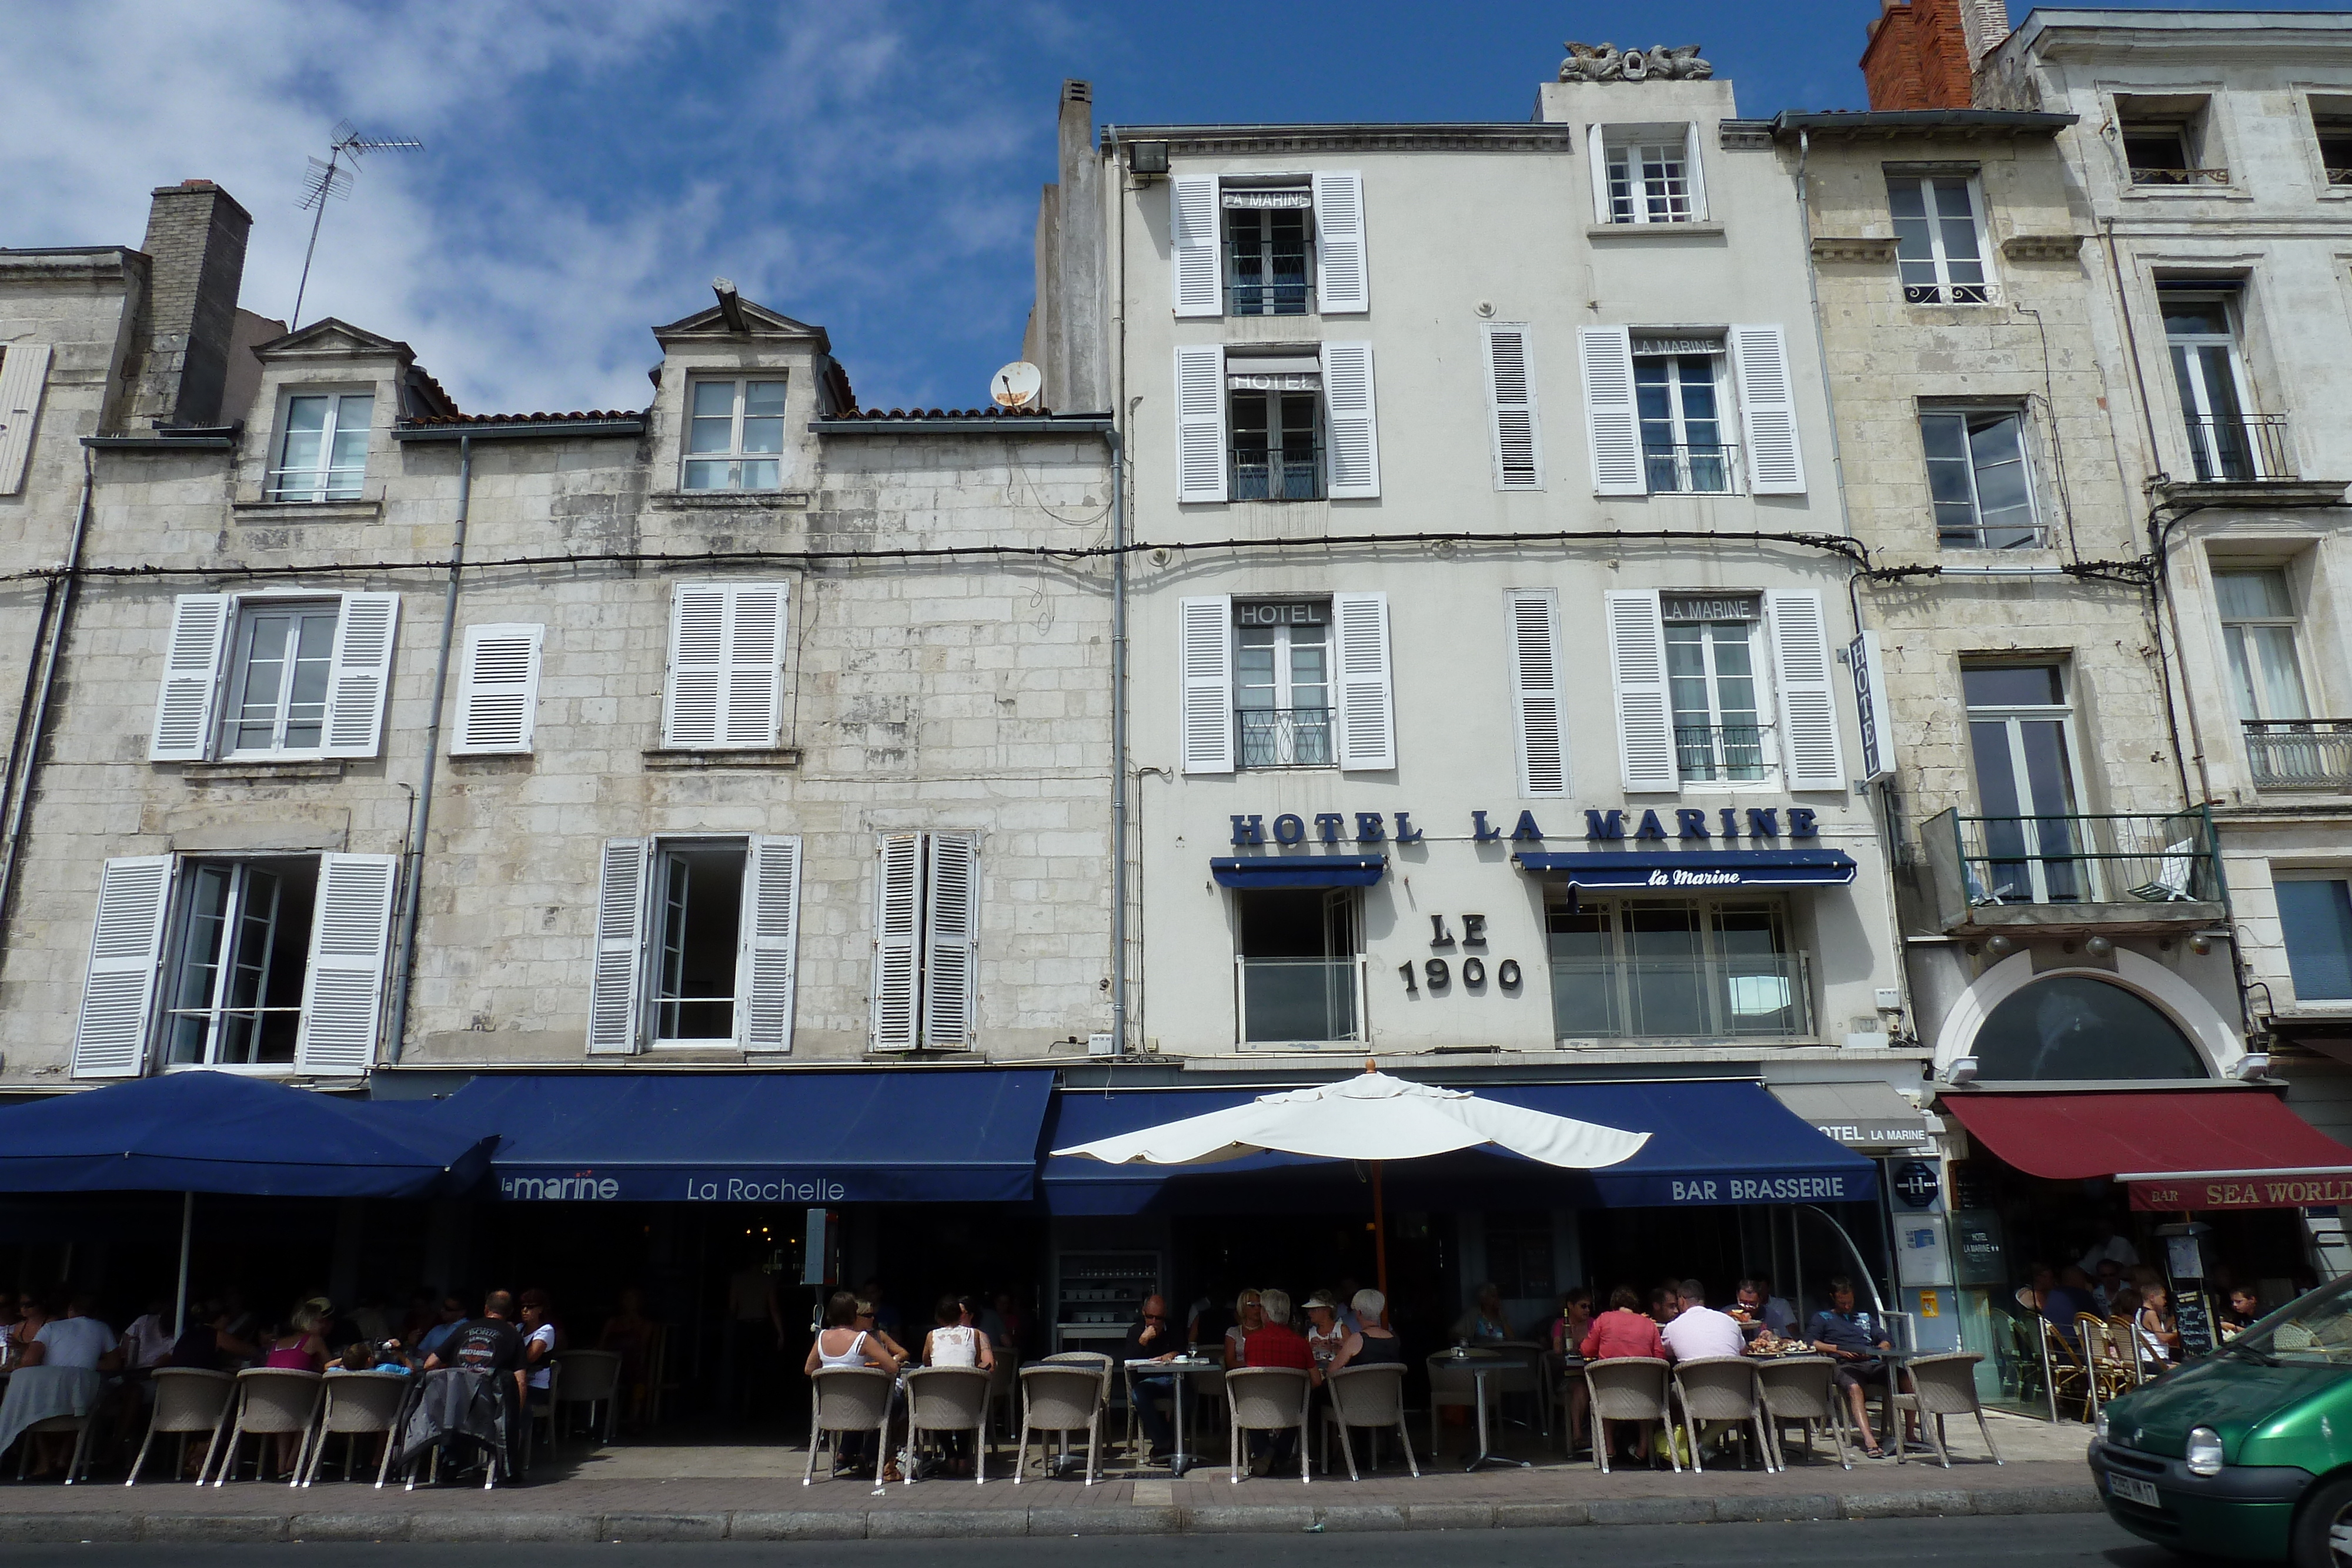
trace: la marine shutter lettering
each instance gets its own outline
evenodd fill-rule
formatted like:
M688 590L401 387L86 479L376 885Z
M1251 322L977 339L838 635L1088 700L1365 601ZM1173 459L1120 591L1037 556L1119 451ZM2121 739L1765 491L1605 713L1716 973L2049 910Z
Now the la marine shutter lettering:
M1667 683L1663 622L1659 597L1654 591L1611 591L1605 597L1622 783L1629 792L1672 791L1679 784Z

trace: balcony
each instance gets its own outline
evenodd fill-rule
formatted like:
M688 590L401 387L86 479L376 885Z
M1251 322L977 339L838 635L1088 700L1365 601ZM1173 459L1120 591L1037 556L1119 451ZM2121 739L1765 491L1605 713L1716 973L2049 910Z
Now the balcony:
M2233 418L2190 418L2186 423L2197 482L2207 484L2240 484L2296 480L2298 476L2285 415L2243 415Z
M1236 445L1231 467L1230 494L1232 501L1273 500L1317 500L1324 497L1320 453L1300 457L1271 458L1266 449Z
M1295 707L1291 708L1243 708L1235 710L1237 765L1243 768L1326 768L1337 765L1329 707Z
M1972 283L1906 284L1903 286L1904 302L1909 305L1988 305L2000 303L1998 286L1989 280Z
M1803 953L1555 957L1550 964L1556 1036L1560 1039L1631 1039L1803 1038L1811 1036L1809 957Z
M1762 781L1767 776L1769 759L1765 738L1770 727L1758 725L1675 726L1675 733L1678 774L1683 783Z
M1733 444L1669 444L1644 441L1643 449L1647 487L1650 494L1738 494L1740 476L1739 448Z
M2210 816L2201 809L2175 814L1968 817L1949 810L1924 822L1922 832L1941 928L1948 935L1981 935L2039 929L2161 932L2228 919L2228 903Z
M2352 790L2352 719L2245 721L2244 731L2255 784L2258 788Z
M2226 167L2187 168L2145 165L2135 162L2129 170L2134 185L2168 186L2205 186L2226 187L2230 184L2230 170Z
M1243 1045L1312 1045L1357 1042L1363 1039L1364 958L1354 956L1336 958L1277 957L1237 957L1236 962L1236 1007Z

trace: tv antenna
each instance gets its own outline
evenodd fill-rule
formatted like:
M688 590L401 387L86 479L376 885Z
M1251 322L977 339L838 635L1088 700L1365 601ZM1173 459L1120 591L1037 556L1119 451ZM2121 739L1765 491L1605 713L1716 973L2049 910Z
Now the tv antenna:
M289 330L299 328L300 308L327 201L349 197L352 179L364 154L377 150L422 151L422 141L406 138L373 139L362 136L348 120L342 120L332 130L330 159L323 162L311 156L298 209L315 211Z

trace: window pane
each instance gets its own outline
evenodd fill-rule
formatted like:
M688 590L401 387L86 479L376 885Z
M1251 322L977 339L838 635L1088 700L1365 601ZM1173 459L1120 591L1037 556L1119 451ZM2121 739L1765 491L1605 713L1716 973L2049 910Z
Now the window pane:
M2162 311L2168 335L2177 338L2186 335L2228 336L2231 330L2226 301L2219 298L2166 298L2162 304Z
M2292 980L2298 1001L2352 999L2352 902L2344 881L2279 880L2274 885L2280 918L2284 929Z
M665 853L657 993L657 1038L665 1040L722 1040L732 1038L735 981L740 952L740 922L745 853L740 848L675 850Z
M2259 681L2263 710L2262 717L2285 720L2310 717L2294 650L2293 627L2274 625L2255 625L2238 629L2250 651L2255 678Z
M286 613L256 614L248 617L246 661L236 709L233 749L269 748L274 743L285 679L288 651L295 632L292 617Z
M1965 668L1963 672L1964 696L1969 706L2049 706L2063 703L2058 668L2054 665L1985 666Z
M2289 619L2294 617L2293 601L2283 570L2269 570L2215 571L2214 581L2221 615L2224 620Z
M1982 1081L1998 1082L2132 1079L2196 1079L2209 1076L2201 1057L2173 1020L2138 996L2104 979L2061 976L2039 980L2000 1003L1981 1026L1970 1049Z
M1547 912L1556 1036L1562 1038L1617 1036L1622 1032L1619 1020L1618 991L1619 978L1608 909L1589 907L1573 910L1555 906Z
M352 394L341 396L338 401L337 425L339 430L349 429L365 431L371 423L373 394Z
M687 463L685 487L688 490L717 490L728 488L731 465L724 461L694 461Z
M1323 626L1295 626L1288 628L1291 641L1290 654L1291 706L1299 709L1321 709L1328 706L1327 653Z
M170 1019L166 1044L166 1060L174 1065L204 1062L210 1031L208 1010L212 1006L226 925L226 911L230 887L230 873L226 867L199 865L191 876L182 935L178 969L166 992Z
M300 613L294 630L295 646L291 687L287 706L286 747L303 750L320 746L328 694L331 660L338 615L336 612L320 610Z
M785 410L785 382L779 380L755 380L745 383L744 408L746 417L782 417Z
M746 382L741 450L747 453L780 453L782 449L784 384L782 381L757 381ZM747 487L772 487L772 482L764 486L746 474Z
M1276 664L1277 627L1245 627L1239 629L1236 659L1237 706L1246 708L1274 708L1278 703Z
M735 387L733 382L723 381L704 381L694 383L692 413L696 417L733 417Z
M771 490L778 488L781 483L779 464L773 459L748 460L738 465L740 476L738 487L748 490Z

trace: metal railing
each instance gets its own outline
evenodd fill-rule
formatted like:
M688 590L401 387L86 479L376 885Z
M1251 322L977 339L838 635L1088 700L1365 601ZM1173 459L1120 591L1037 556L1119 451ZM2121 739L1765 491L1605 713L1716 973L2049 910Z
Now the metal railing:
M1969 817L1949 812L1967 900L1970 905L2118 904L2224 902L2226 898L2210 817L2201 810L2162 815L2050 815L2032 817Z
M1328 707L1245 708L1235 709L1237 761L1241 768L1331 767L1336 762L1331 719L1333 711Z
M1799 953L1552 958L1550 964L1557 1038L1645 1038L1802 1037L1811 1034L1809 955Z
M1740 475L1739 450L1736 444L1670 444L1643 442L1643 453L1647 486L1651 493L1739 494Z
M364 475L362 467L308 467L270 469L268 498L273 502L314 503L362 500Z
M1904 296L1906 304L1986 305L1999 302L1998 285L1988 281L1972 283L1904 285Z
M2132 165L2130 173L2134 184L2166 185L2228 184L2231 179L2228 167L2185 168Z
M1240 258L1229 256L1226 281L1229 316L1303 315L1312 311L1312 275L1304 256L1279 256L1270 277L1239 266Z
M1288 958L1237 957L1235 981L1237 1016L1244 1044L1304 1044L1352 1042L1362 1039L1364 960L1360 955L1333 958Z
M1309 456L1272 461L1264 449L1235 448L1230 476L1231 498L1235 501L1260 500L1317 500L1324 497L1320 449Z
M2251 482L2297 478L2286 415L2246 415L2229 418L2190 418L2186 422L2197 479L2200 482Z
M2339 719L2244 721L2244 732L2255 783L2259 787L2352 789L2352 720Z
M1674 729L1679 778L1684 781L1757 781L1766 778L1769 760L1765 738L1770 727L1757 725L1676 725Z
M2331 185L2352 185L2352 166L2345 166L2330 164L2326 170L2327 183Z

